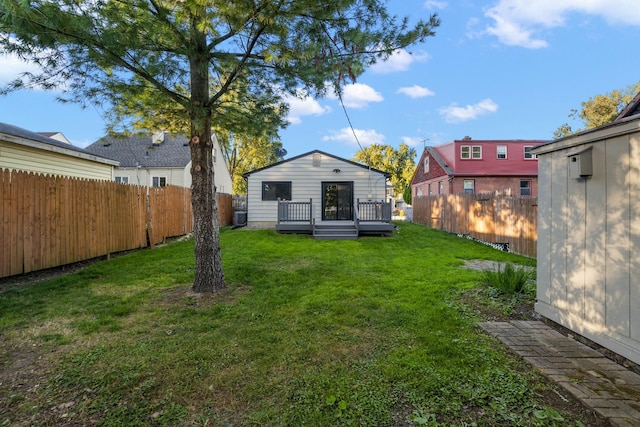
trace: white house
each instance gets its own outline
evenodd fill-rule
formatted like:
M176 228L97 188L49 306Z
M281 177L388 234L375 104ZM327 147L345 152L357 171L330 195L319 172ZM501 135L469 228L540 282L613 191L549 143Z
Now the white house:
M150 187L158 187L169 185L191 187L191 161L190 150L187 137L183 134L172 134L161 132L157 132L153 134L143 133L128 135L111 135L103 137L86 148L90 152L119 161L120 165L116 169L114 179L119 182L142 185ZM212 154L214 162L214 182L218 193L232 194L232 180L217 139L212 135L214 146Z
M560 139L534 148L531 152L538 156L539 168L537 294L536 311L547 318L636 363L640 363L640 241L640 131L640 93L613 123Z
M356 202L378 201L386 203L390 201L386 193L389 174L321 151L315 150L242 175L247 181L247 226L257 228L272 228L279 222L278 213L278 199L310 204L307 218L313 222L328 221L346 221L353 222L356 218Z
M114 175L114 167L118 166L118 162L104 156L76 147L57 138L55 139L8 124L0 123L0 168L5 169L80 178L104 180L112 180Z

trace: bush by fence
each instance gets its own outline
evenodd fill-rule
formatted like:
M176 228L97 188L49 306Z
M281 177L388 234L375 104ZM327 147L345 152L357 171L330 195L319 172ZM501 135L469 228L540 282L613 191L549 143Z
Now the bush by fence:
M135 249L157 244L169 237L187 234L193 231L193 219L189 189L180 187L146 188L106 181L87 180L14 171L2 170L0 176L0 277L4 277L54 267L126 250ZM227 194L217 194L220 226L230 225L232 221L232 196Z
M413 222L457 234L462 234L485 242L492 243L508 244L510 252L517 253L536 258L537 230L537 197L527 197L527 198L496 194L475 194L461 193L451 195L423 196L413 197Z

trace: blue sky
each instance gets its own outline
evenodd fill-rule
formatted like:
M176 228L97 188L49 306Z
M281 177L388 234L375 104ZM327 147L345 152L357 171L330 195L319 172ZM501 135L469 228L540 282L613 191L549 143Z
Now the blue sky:
M442 22L434 37L406 52L398 52L388 62L378 64L365 72L354 85L345 87L344 100L351 121L362 146L377 143L396 147L403 142L415 147L420 155L423 145L436 145L467 136L477 139L551 139L555 129L565 122L578 126L567 117L570 111L593 96L629 86L640 80L640 60L636 41L640 39L640 1L636 0L448 0L391 0L389 6L393 13L415 19L437 12ZM84 147L104 135L103 113L92 106L82 110L78 105L61 104L55 101L55 94L38 91L23 91L0 98L0 121L35 131L60 131L77 146ZM280 133L288 158L317 148L345 158L352 158L358 147L341 105L334 96L321 99L292 100L288 128ZM15 76L26 67L13 58L0 56L0 84Z

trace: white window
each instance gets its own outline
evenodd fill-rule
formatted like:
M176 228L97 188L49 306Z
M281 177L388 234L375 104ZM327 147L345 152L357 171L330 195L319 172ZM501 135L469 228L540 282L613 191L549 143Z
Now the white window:
M152 186L155 187L165 187L166 185L166 177L152 177Z
M474 180L464 180L463 183L463 188L465 193L469 193L473 194L474 192L475 187L474 184Z
M530 196L531 194L531 181L529 180L520 180L520 195L523 196Z
M423 194L423 192L422 187L418 187L417 190L417 196L422 196Z
M128 184L129 182L129 177L125 176L115 176L115 182L119 183Z
M463 159L481 159L482 157L482 147L480 146L461 146L460 158Z
M444 194L444 183L441 181L439 184L439 193L440 195Z
M497 145L497 159L507 159L507 146L503 145L499 145L498 147Z
M537 155L531 153L531 150L535 147L531 146L525 146L524 149L524 159L537 159Z
M429 157L425 157L424 162L424 173L428 173L429 171Z
M430 182L428 185L428 195L433 195L432 186L432 185Z

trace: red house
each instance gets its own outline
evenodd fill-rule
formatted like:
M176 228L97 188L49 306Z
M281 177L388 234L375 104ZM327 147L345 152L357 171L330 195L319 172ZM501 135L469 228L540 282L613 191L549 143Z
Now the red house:
M411 182L412 197L466 192L471 193L481 193L497 191L510 191L512 195L529 196L537 196L537 182L538 170L537 157L530 152L533 147L546 142L541 140L472 140L469 136L461 140L456 140L437 146L425 148Z

